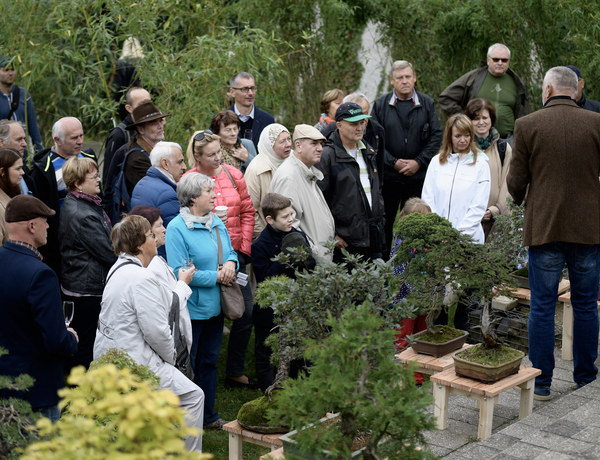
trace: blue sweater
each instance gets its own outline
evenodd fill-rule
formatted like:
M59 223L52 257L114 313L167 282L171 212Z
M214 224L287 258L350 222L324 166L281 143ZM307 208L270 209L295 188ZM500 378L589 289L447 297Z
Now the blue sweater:
M169 223L166 235L166 243L167 261L177 276L184 260L192 259L197 270L189 286L192 290L192 294L187 303L188 309L192 320L205 320L219 315L221 311L220 302L220 289L217 283L218 253L216 228L218 225L223 251L223 262L230 261L238 262L237 256L231 245L230 239L226 229L221 220L214 216L210 230L197 222L192 230L188 229L182 217L178 215Z

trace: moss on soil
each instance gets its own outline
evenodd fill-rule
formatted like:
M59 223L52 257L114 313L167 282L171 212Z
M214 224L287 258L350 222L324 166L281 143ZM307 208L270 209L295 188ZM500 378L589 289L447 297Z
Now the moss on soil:
M237 416L238 421L247 426L252 426L275 427L279 425L276 423L270 423L267 417L268 410L273 406L277 404L277 399L278 391L274 391L270 398L264 395L256 399L246 402L240 409Z
M502 345L493 348L484 346L483 344L480 344L466 349L458 353L457 356L461 358L475 363L493 366L495 366L509 362L523 355L522 352L518 350Z
M434 343L444 343L456 338L464 334L464 331L447 326L439 325L435 326L434 333L424 333L418 336L418 340Z

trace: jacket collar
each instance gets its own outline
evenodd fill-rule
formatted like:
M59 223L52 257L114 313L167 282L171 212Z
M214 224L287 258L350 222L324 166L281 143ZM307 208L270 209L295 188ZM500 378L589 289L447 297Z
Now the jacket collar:
M569 105L575 107L579 107L575 101L571 98L567 96L556 96L549 98L545 103L543 108L546 108L558 105Z
M171 175L165 171L159 168L153 166L148 169L146 174L147 176L156 178L168 184L175 189L176 188L176 184L173 180Z
M292 152L286 161L290 161L293 166L294 164L300 172L303 178L308 182L312 181L316 182L322 180L324 177L323 173L313 165L312 167L308 168L301 160L297 158L295 154Z
M331 133L328 139L327 144L331 145L334 149L335 154L337 161L355 161L355 158L350 155L347 151L343 144L339 135L339 131L337 129ZM358 144L358 148L361 153L365 156L375 156L375 151L371 148L364 144L362 140Z

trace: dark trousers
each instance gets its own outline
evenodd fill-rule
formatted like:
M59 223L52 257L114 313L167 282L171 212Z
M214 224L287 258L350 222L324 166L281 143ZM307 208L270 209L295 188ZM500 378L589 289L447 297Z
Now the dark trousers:
M245 358L248 345L250 340L252 328L253 298L249 282L246 286L240 286L245 305L245 311L243 316L233 322L229 338L226 366L226 377L239 377L244 375ZM245 257L240 256L239 271L246 274L246 265L244 261Z
M383 256L384 260L388 261L393 240L393 227L398 211L410 197L420 197L423 185L423 180L416 183L405 184L393 183L386 183L384 180L384 185L382 189L382 194L384 202L385 220L385 236Z
M74 297L63 294L63 301L74 301L74 312L73 319L69 327L73 328L76 332L79 338L78 349L75 355L65 361L65 371L68 373L75 366L82 365L88 368L93 358L93 351L101 305L101 296Z
M192 320L192 330L193 340L191 354L191 358L194 369L195 376L194 381L203 391L205 396L204 407L204 425L212 423L219 419L219 415L215 409L215 404L217 381L217 365L222 342L223 328L223 313L206 320Z

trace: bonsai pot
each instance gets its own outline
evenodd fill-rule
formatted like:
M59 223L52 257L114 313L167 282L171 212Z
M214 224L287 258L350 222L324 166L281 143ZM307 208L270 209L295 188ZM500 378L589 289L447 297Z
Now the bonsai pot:
M518 287L526 289L530 289L528 275L528 270L527 266L517 270L509 274L513 277L513 278Z
M429 341L423 340L421 337L428 334L427 330L418 333L413 335L413 339L410 346L417 353L429 355L436 357L441 357L461 348L467 340L468 332L444 326L457 332L457 336L447 341L439 343L440 342ZM436 326L436 331L439 327L441 326Z
M486 383L493 383L503 378L518 372L524 355L522 351L511 349L516 356L506 362L495 365L477 363L464 358L465 350L462 350L453 354L455 369L457 375L474 379ZM483 347L483 344L477 344L469 349L471 353L475 352L478 347Z
M328 451L323 451L321 456L317 456L311 455L302 450L301 447L294 438L298 434L298 430L294 430L279 437L283 444L284 454L286 458L288 457L301 460L329 460L331 457ZM339 414L334 414L320 419L319 421L302 428L301 430L309 429L321 424L328 424L337 423L337 419L339 418ZM351 458L361 458L364 447L352 452Z

